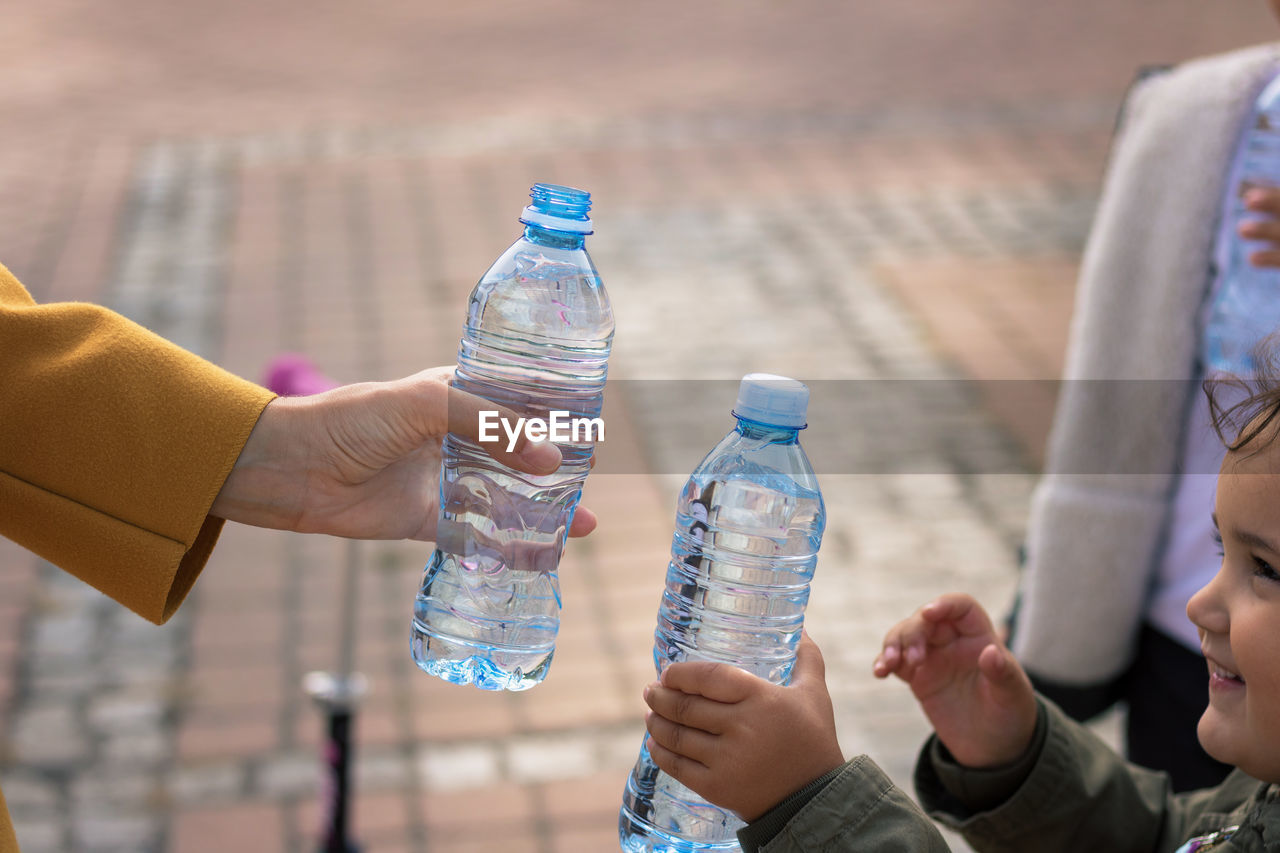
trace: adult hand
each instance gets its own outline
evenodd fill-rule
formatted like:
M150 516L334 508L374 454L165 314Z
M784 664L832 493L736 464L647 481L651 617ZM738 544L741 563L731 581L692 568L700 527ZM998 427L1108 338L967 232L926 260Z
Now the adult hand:
M267 406L211 508L215 516L256 526L367 539L402 539L433 540L436 536L442 439L450 431L478 442L479 412L497 410L503 418L515 414L450 386L453 367L433 368L398 381L345 385L313 396L279 397ZM504 440L484 445L495 459L516 470L535 475L552 474L560 464L561 452L551 443L531 443L522 435L510 452ZM574 514L569 536L584 536L596 527L595 514L580 506Z
M992 767L1016 761L1030 745L1039 712L1030 680L1001 640L981 604L968 595L951 594L942 596L891 628L873 665L873 674L880 679L895 674L908 684L941 741L960 764L976 768Z
M1280 267L1280 188L1275 187L1255 186L1246 191L1244 198L1246 208L1251 211L1267 215L1267 218L1251 218L1240 222L1237 226L1237 231L1242 238L1259 241L1268 244L1250 253L1249 260L1253 265L1260 267Z
M736 667L723 663L685 662L672 664L663 672L660 682L647 686L644 697L652 712L646 717L650 755L659 768L712 803L731 810L750 823L796 791L844 763L837 739L832 704L824 681L824 663L817 645L804 633L798 647L790 685L776 685Z

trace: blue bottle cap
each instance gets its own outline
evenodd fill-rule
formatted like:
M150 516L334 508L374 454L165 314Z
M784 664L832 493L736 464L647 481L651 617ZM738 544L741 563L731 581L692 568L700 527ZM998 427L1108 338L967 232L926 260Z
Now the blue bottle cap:
M794 379L766 373L751 373L742 379L733 413L735 417L748 419L763 424L798 429L805 428L809 390L806 385Z
M522 223L570 233L589 234L593 233L591 220L587 214L591 206L590 193L582 190L553 184L537 183L531 189L532 203L524 209L520 218Z

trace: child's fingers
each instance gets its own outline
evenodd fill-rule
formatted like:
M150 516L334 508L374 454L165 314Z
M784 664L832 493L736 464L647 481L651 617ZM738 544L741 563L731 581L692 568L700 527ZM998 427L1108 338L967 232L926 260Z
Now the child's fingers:
M886 635L881 652L873 663L873 674L881 679L893 673L905 681L911 681L917 667L924 662L930 647L945 646L960 637L996 636L988 614L973 597L960 593L945 594L923 606L912 616L894 626Z
M1026 675L1009 650L997 644L993 643L986 646L979 655L978 663L979 671L987 679L995 693L1013 697L1021 697L1029 687Z
M715 734L722 733L724 716L729 706L723 703L707 699L699 695L669 688L659 683L647 685L643 694L644 700L649 707L660 716L675 723Z
M648 750L651 758L659 768L682 784L696 791L704 788L710 776L709 768L694 760L671 751L658 742L651 736L647 741Z
M746 671L728 664L700 661L675 663L667 667L661 675L661 684L668 688L690 694L697 694L717 702L735 703L747 698L760 680Z
M941 596L921 608L921 615L927 621L934 624L939 624L945 622L958 622L968 617L970 613L980 606L973 597L962 593L949 593Z
M963 637L995 636L995 630L988 615L979 602L971 596L963 593L953 593L944 595L922 608L921 615L931 625L948 628L941 637L936 631L931 639L935 643L945 642L951 639L950 630Z
M887 641L881 652L873 662L872 671L877 678L884 678L894 674L905 680L909 680L916 667L925 659L925 643L918 637L911 638L896 638Z
M801 686L812 681L820 684L825 682L825 663L821 652L819 648L806 631L802 631L801 638L797 647L796 658L792 671L791 680L792 686Z
M651 710L646 714L645 724L651 739L672 753L705 765L714 755L716 736L701 730L676 723Z
M955 633L948 624L954 613L963 612L965 596L953 594L943 596L921 607L910 617L898 623L888 631L882 644L882 651L873 663L873 674L882 678L894 673L904 680L909 681L916 667L924 661L929 646L943 644L953 638Z
M882 649L873 662L872 671L877 678L885 678L898 671L902 663L901 638L897 625L886 634L882 644Z
M874 676L882 679L887 677L895 671L898 665L900 656L897 646L885 645L873 662L872 669Z
M873 674L881 678L895 674L908 681L911 672L923 660L927 642L926 632L928 629L918 610L917 613L893 626L886 634L880 654L873 663Z

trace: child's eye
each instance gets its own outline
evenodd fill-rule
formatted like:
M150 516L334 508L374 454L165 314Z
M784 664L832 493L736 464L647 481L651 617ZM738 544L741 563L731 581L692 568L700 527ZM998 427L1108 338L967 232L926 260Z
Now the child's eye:
M1253 558L1255 564L1254 573L1257 577L1273 582L1280 582L1280 574L1266 561L1257 557Z
M1225 556L1223 538L1219 530L1215 528L1212 532L1212 538L1216 546L1217 553L1220 558Z

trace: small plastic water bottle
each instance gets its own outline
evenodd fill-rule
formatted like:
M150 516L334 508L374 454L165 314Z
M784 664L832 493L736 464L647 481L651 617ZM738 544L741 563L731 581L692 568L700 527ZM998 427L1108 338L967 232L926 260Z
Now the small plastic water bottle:
M1230 197L1221 227L1217 261L1220 274L1216 293L1209 310L1205 328L1205 359L1207 372L1249 377L1257 371L1251 352L1263 338L1280 329L1280 269L1255 267L1247 257L1258 245L1240 238L1235 230L1242 219L1258 216L1245 207L1244 196L1250 187L1280 187L1280 75L1263 89L1256 102L1251 123L1244 131L1236 165L1229 179Z
M603 422L599 418L614 327L613 315L604 286L583 244L591 229L589 192L539 183L521 217L525 231L487 271L471 293L457 360L456 387L541 421L564 456L558 472L540 477L519 473L495 461L481 445L450 433L443 443L437 546L425 570L412 619L411 654L421 669L448 681L493 690L525 690L544 680L551 662L559 625L560 598L556 570ZM508 427L492 422L489 434L506 443Z
M733 413L738 424L695 469L680 495L664 594L659 608L653 655L659 676L669 664L687 659L730 663L778 684L789 682L825 523L825 508L814 471L799 441L798 432L805 427L809 390L802 382L767 374L749 374L742 380ZM625 787L619 821L621 848L629 853L678 853L737 850L736 832L743 824L733 813L712 805L656 767L649 755L647 737Z

